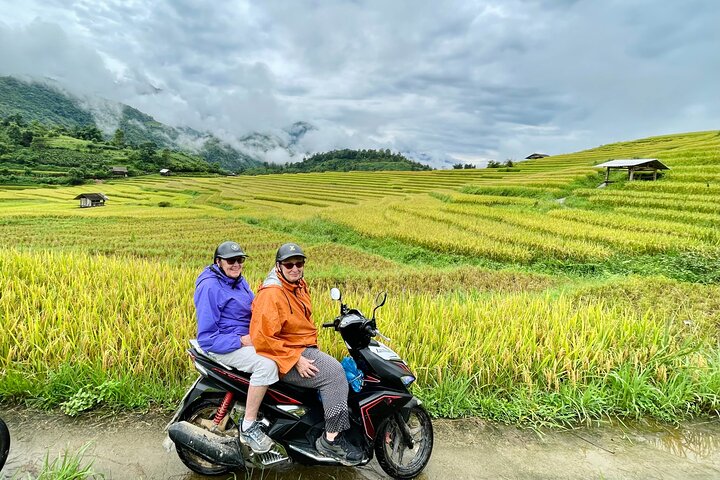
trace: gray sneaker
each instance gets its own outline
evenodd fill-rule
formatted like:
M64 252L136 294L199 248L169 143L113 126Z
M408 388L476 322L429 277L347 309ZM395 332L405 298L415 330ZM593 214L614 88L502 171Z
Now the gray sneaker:
M348 442L341 432L337 436L333 442L327 440L324 432L316 441L316 450L323 455L328 456L337 460L342 464L348 466L352 466L357 465L363 461L363 452L357 447Z
M265 434L261 427L261 423L256 421L245 431L240 430L240 441L243 443L248 445L254 453L259 454L268 452L274 444L273 440Z

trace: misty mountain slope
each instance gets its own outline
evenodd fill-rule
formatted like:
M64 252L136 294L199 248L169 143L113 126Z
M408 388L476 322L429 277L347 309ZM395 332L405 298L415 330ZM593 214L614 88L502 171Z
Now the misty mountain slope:
M191 128L170 126L157 121L152 117L132 107L100 98L76 98L48 84L37 82L28 82L11 77L0 77L0 118L19 113L27 122L36 121L48 126L59 125L71 128L87 126L97 126L109 139L117 129L122 129L126 144L135 145L151 142L158 147L199 155L208 161L228 170L240 170L259 165L263 159L261 154L263 150L256 140L245 149L241 140L237 141L237 148L207 132L199 132ZM270 139L268 149L282 147L282 141Z
M432 163L432 159L416 152L403 152L398 155L385 154L385 150L376 150L377 154L365 155L369 150L334 150L329 157L312 158L312 155L326 155L321 152L306 151L302 144L308 134L319 131L317 127L305 121L298 121L283 129L271 132L250 132L235 138L220 138L211 132L202 132L189 127L167 125L131 106L98 97L87 96L76 98L51 81L27 81L9 77L0 77L0 118L19 113L26 122L37 121L47 126L61 125L67 128L97 127L109 141L118 129L122 131L125 145L137 147L150 142L158 149L166 149L200 156L206 161L228 171L236 172L273 173L278 171L369 170L410 170L427 169L422 163ZM305 158L311 161L312 165L299 161ZM444 158L444 164L450 165L454 162Z
M82 108L79 101L64 94L55 89L40 83L29 83L10 77L0 77L0 117L6 117L11 115L20 114L27 121L36 121L48 125L61 125L67 127L86 126L95 124L93 116L90 112Z
M356 150L344 149L310 155L302 146L305 136L319 129L307 122L296 122L284 129L271 132L250 132L238 138L224 140L208 132L201 132L191 128L170 126L133 107L98 97L75 97L51 81L43 82L25 81L10 77L0 77L0 119L5 119L0 126L0 184L65 184L106 177L111 166L126 166L130 176L154 173L165 167L178 172L203 174L224 171L258 174L320 171L381 170L422 170L430 168L389 150Z

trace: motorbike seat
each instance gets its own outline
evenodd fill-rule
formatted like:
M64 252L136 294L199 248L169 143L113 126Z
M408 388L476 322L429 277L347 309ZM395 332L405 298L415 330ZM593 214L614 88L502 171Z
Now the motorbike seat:
M196 339L190 339L189 342L195 351L204 358L217 364L229 371L239 372L245 376L249 375L251 372L246 372L233 367L226 364L221 361L214 355L210 352L207 352L202 349Z
M300 401L305 404L318 402L318 389L309 387L303 387L290 384L280 380L270 388L270 389ZM221 362L213 354L202 349L196 339L191 339L189 342L197 355L201 356L207 360L219 365L229 371L237 373L244 377L249 378L250 373L242 371Z
M281 380L270 386L270 390L277 392L298 401L303 404L307 405L311 405L315 403L319 403L319 390L315 388L298 386L285 382ZM270 392L270 397L272 397L272 392Z

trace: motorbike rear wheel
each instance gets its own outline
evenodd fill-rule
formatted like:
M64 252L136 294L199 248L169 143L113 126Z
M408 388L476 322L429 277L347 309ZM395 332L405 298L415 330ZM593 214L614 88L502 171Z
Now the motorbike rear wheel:
M9 431L6 425L2 419L0 419L0 471L4 465L9 453L10 443L10 438Z
M222 398L216 397L206 397L199 400L194 403L183 412L179 419L181 421L185 421L203 428L207 427L200 421L213 419L222 402ZM176 451L181 461L192 471L205 475L219 475L228 473L231 469L229 467L218 465L208 461L180 445L176 445ZM237 435L237 426L233 420L229 417L225 432L225 436L232 437ZM214 433L223 435L220 431Z
M406 423L413 441L413 448L408 448L404 440L401 428L396 417L389 417L380 426L375 441L374 450L378 461L383 470L392 477L398 479L411 479L420 474L429 461L433 446L433 430L430 416L422 406L411 407L410 415Z

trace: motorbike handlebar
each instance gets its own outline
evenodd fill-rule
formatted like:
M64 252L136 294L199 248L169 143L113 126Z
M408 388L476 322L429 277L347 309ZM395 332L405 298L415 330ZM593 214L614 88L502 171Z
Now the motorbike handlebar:
M335 322L330 322L328 323L323 323L322 326L324 328L328 328L335 327Z

